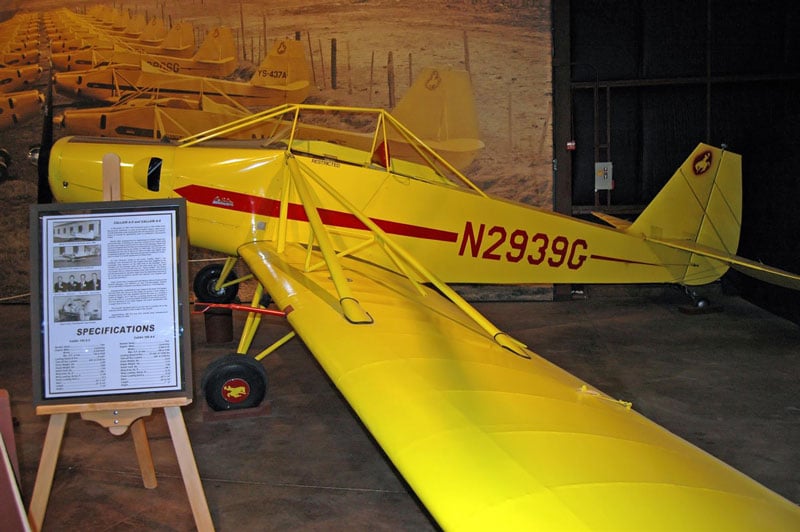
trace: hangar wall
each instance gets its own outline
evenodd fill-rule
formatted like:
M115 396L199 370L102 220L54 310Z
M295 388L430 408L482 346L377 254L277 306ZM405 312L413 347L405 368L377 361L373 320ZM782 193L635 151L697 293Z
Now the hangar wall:
M678 165L699 141L722 145L743 155L744 207L740 255L795 272L800 271L800 239L797 235L800 215L796 206L800 193L800 51L800 4L787 0L777 0L767 4L745 0L707 0L553 1L554 24L566 23L568 28L556 27L554 35L554 107L564 132L555 135L554 153L557 160L570 157L570 211L581 212L580 206L594 205L594 161L612 160L616 186L608 210L633 213L654 196ZM797 293L757 282L731 272L724 279L746 298L800 324L800 298ZM576 141L576 151L565 154L564 137ZM559 67L569 71L569 79L557 77Z

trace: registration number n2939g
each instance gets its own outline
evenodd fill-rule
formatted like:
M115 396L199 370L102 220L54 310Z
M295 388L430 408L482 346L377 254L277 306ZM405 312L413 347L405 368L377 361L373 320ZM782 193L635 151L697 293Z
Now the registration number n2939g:
M588 242L584 239L579 238L572 240L562 235L551 236L543 232L530 233L522 228L510 230L498 225L491 226L487 230L486 224L480 224L476 230L472 222L467 220L459 248L459 255L498 261L504 260L513 263L526 262L532 266L544 265L555 268L564 267L574 270L581 268L587 259Z

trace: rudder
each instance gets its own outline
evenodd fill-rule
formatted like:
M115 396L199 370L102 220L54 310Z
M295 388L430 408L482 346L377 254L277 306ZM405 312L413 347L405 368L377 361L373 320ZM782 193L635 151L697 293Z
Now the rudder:
M193 58L197 62L217 62L229 60L236 57L235 43L230 27L223 26L210 30Z
M741 225L742 192L740 155L700 143L626 232L658 240L687 241L735 255L738 247ZM687 270L682 281L686 284L702 284L718 278L727 270L728 265L693 253L686 265ZM704 272L699 277L696 272ZM689 274L689 265L693 267Z
M285 38L276 42L272 47L252 77L250 83L255 86L272 87L291 87L298 84L309 84L309 69L302 42Z

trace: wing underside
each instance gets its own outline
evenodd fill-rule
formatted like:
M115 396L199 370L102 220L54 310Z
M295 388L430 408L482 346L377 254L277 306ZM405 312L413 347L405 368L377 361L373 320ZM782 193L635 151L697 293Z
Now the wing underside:
M429 287L416 285L404 277L356 260L344 258L340 261L352 295L370 317L369 323L348 323L328 269L307 270L319 258L299 246L288 245L279 254L271 242L254 242L240 247L240 254L333 381L439 524L446 529L649 529L789 529L800 525L800 510L790 502L616 401L534 354L527 359L504 348L460 308Z

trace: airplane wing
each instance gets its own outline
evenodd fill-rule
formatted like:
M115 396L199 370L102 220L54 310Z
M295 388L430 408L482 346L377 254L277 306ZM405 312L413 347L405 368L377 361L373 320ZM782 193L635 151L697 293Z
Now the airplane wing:
M800 508L727 465L638 414L628 404L613 399L527 350L518 354L504 348L461 307L426 285L419 285L401 275L349 257L338 258L350 295L370 318L356 323L346 320L340 289L334 286L333 273L325 267L315 268L321 255L296 244L256 241L241 246L239 253L366 426L443 529L618 530L714 529L718 530L793 529L800 527Z
M794 290L800 290L800 275L795 274L748 259L713 248L688 241L669 239L659 239L647 235L646 240L672 248L686 251L721 261L728 264L737 271L759 280Z

